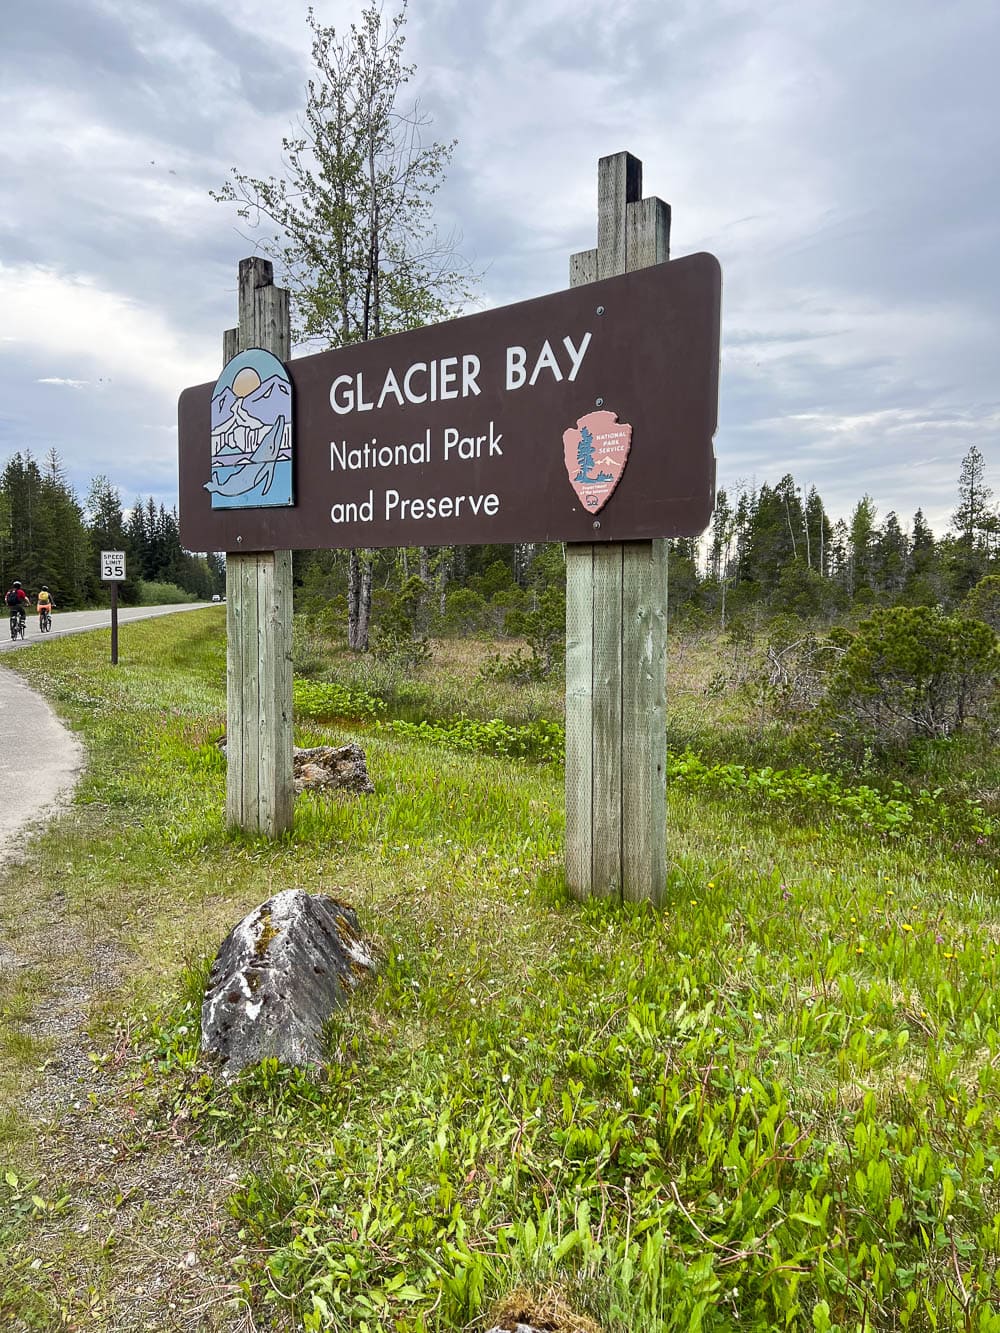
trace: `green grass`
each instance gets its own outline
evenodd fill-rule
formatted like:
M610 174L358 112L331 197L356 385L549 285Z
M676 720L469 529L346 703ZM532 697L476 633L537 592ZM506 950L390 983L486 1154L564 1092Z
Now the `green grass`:
M604 1330L1000 1330L1000 1021L998 885L993 851L916 821L892 832L833 816L826 798L764 800L739 782L674 783L669 794L670 878L663 912L568 900L561 884L562 774L559 765L490 754L502 728L464 750L409 727L367 729L363 735L375 796L300 800L292 834L275 846L229 835L223 827L224 764L214 744L224 721L224 650L217 616L199 612L132 628L128 662L113 670L88 635L19 653L15 662L84 736L91 762L76 805L17 875L19 902L62 900L81 940L115 939L136 961L122 997L94 1014L95 1059L108 1062L128 1031L131 1075L118 1081L147 1142L184 1130L239 1165L229 1196L232 1236L209 1258L231 1298L190 1327L230 1328L240 1300L275 1327L398 1332L476 1327L513 1291L541 1306L558 1301ZM269 894L291 885L351 898L386 957L381 976L329 1025L330 1064L318 1075L263 1065L228 1088L197 1062L199 992L210 955L234 921ZM37 1327L55 1327L57 1300L30 1285L33 1258L73 1274L74 1318L85 1320L87 1291L114 1294L120 1255L74 1238L83 1187L52 1179L32 1189L46 1154L23 1134L12 1138L0 1314L32 1299ZM36 1052L0 1048L11 1097L30 1081ZM460 690L423 681L428 717L448 718ZM347 739L350 730L304 717L298 743ZM21 1031L27 994L4 977L0 1001ZM503 720L513 728L537 719L512 704ZM54 984L42 958L32 977L41 994ZM358 678L344 684L386 698Z

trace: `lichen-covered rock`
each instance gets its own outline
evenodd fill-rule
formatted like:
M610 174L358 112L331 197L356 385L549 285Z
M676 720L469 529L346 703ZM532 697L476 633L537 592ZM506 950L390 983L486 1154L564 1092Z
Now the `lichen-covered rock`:
M286 890L269 899L239 922L222 943L211 969L202 1007L202 1052L218 1059L228 1076L271 1056L288 1065L310 1066L323 1061L322 1029L334 1010L346 1003L354 989L375 971L376 961L373 945L363 937L353 908L327 895L310 895L300 890Z
M364 751L356 742L340 746L320 746L308 748L296 748L293 753L294 786L296 795L305 790L343 789L361 793L373 793L375 789L368 773Z
M303 791L344 790L370 795L376 790L367 770L365 751L357 743L353 742L340 746L321 746L293 749L293 782L295 795L300 795ZM222 737L216 743L223 756L227 756L226 738Z

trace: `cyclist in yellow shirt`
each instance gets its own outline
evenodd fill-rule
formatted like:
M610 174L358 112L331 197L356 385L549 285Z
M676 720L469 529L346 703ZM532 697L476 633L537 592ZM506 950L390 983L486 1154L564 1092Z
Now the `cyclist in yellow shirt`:
M51 611L54 605L47 586L43 585L37 595L37 611L39 619L39 631L43 632L51 628Z

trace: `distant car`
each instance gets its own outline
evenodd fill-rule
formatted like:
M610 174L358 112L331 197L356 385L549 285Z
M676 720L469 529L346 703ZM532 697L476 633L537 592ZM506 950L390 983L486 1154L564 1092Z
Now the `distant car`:
M212 603L218 603L222 601L222 599L219 594L214 594L212 597Z

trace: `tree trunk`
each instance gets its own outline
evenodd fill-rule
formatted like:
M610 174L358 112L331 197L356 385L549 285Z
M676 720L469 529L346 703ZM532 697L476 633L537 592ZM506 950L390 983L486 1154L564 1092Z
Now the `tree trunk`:
M446 595L451 578L455 547L442 547L438 567L438 578L439 612L443 619L446 611Z
M359 601L358 628L358 651L367 651L369 646L369 629L372 601L372 552L366 549L362 551L361 570L361 593Z
M372 592L372 569L371 554L367 549L352 548L349 553L348 576L348 645L352 650L361 652L368 651Z

